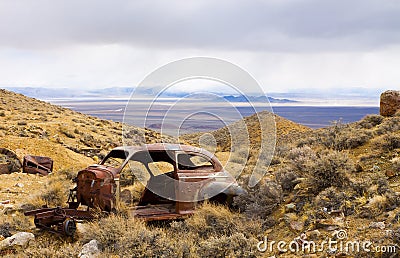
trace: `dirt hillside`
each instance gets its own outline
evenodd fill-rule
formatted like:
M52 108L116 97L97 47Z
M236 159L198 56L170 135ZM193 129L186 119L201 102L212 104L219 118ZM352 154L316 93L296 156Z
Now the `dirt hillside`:
M117 146L122 145L122 124L118 122L109 121L90 116L19 94L5 90L0 90L0 146L15 151L20 158L27 154L50 156L55 160L55 170L69 168L75 169L84 167L94 162L91 157L104 155L109 150ZM155 131L133 127L125 127L125 133L132 137L140 133L146 135L146 139L150 142L155 142L160 141L161 135ZM169 141L174 140L165 136L164 140Z

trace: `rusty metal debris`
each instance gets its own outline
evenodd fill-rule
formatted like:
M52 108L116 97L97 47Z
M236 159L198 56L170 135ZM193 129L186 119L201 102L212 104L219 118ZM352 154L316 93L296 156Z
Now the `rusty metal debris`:
M25 216L34 216L34 222L37 228L45 229L55 233L59 233L68 236L74 236L76 229L76 220L89 220L94 218L94 215L89 211L83 211L79 210L57 207L55 208L44 208L36 210L25 212Z
M52 172L53 168L53 160L49 157L39 156L27 155L24 157L23 164L23 171L24 173L35 174L40 174L45 176Z
M35 223L38 227L48 229L68 235L73 235L74 231L75 220L93 218L90 208L108 212L116 211L120 193L120 181L125 173L132 174L133 170L141 168L145 173L146 185L139 201L135 206L130 208L130 215L147 221L156 220L168 220L186 217L194 213L197 205L206 200L227 204L231 204L233 197L245 193L230 174L225 171L221 163L214 155L203 149L186 145L170 144L150 144L141 146L126 146L114 148L99 164L90 166L78 172L76 179L76 187L70 190L68 201L69 208L47 208L26 212L26 216L35 216ZM159 165L168 169L153 169ZM86 210L81 209L86 206Z

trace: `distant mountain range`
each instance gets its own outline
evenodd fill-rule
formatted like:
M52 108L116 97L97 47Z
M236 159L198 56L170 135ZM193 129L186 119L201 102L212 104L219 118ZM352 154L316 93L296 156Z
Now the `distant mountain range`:
M124 97L129 98L134 88L126 87L117 87L97 89L81 90L83 89L57 88L33 87L4 87L5 89L31 97L39 99L66 98L72 98L76 97L83 98L110 98L115 97L122 98ZM221 96L227 101L232 102L261 102L265 103L267 100L267 96L255 96L233 95L225 95L218 93ZM268 101L271 103L295 103L299 101L286 98L280 98L268 97ZM187 95L189 93L181 92L174 93L169 92L163 93L162 97L179 98ZM146 96L154 96L155 89L151 88L146 89L141 89L140 92L135 92L135 93L145 97ZM223 101L216 96L215 101ZM209 98L209 96L204 96L205 98ZM203 98L199 96L195 98Z

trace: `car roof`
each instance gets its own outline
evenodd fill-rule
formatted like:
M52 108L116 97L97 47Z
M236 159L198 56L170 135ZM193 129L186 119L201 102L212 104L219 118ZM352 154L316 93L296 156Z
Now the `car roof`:
M112 150L128 151L130 156L137 152L144 151L152 152L153 151L177 151L192 152L201 153L207 156L212 157L215 155L211 153L210 152L204 149L188 145L180 144L161 143L157 143L153 144L146 144L138 146L123 146L117 147Z

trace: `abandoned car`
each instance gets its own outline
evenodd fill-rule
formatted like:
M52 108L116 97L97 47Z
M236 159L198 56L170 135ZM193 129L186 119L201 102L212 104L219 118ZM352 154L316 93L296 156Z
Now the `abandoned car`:
M172 144L148 144L141 146L128 146L118 147L110 151L99 164L92 165L78 172L76 179L76 187L70 191L68 202L69 208L47 208L26 212L26 215L35 216L35 224L39 227L50 229L56 227L57 231L71 236L75 231L74 219L88 219L92 217L88 208L94 208L109 212L116 210L121 189L120 180L133 175L136 180L142 182L145 187L140 199L130 210L131 216L148 220L164 220L181 218L194 213L196 206L206 200L213 201L230 205L234 196L246 193L230 174L226 172L218 159L211 153L203 149L186 145ZM82 210L83 206L87 206L87 210Z

